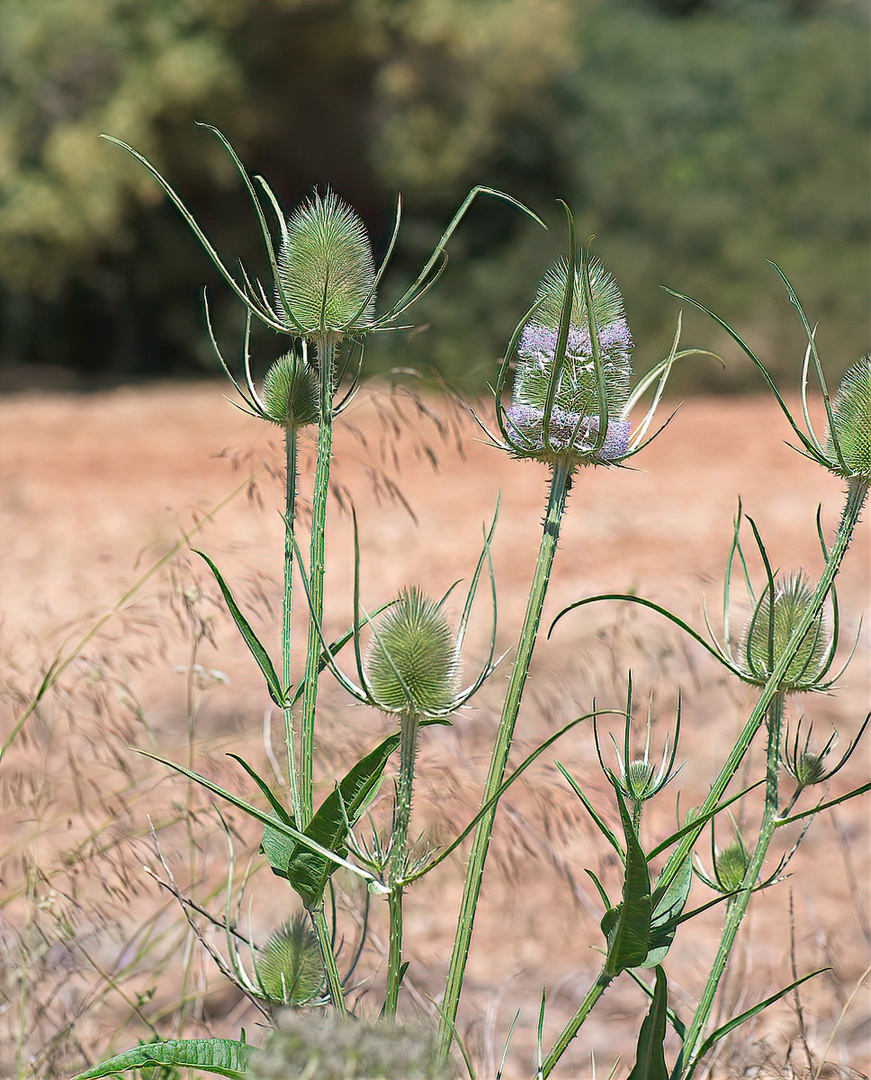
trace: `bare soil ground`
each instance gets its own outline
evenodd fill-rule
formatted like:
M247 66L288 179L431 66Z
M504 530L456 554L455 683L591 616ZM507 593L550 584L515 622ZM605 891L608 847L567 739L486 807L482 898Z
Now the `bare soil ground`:
M242 1022L254 1038L257 1018L207 961L191 960L176 903L140 868L145 863L219 916L227 843L209 798L126 748L130 743L196 767L251 798L250 784L223 755L232 750L269 769L263 730L268 701L204 570L186 545L171 553L184 531L219 564L265 640L276 647L281 540L278 433L234 411L213 384L126 389L89 396L25 393L0 399L0 461L2 737L10 730L56 654L62 658L159 558L171 555L83 646L25 726L0 767L3 991L25 1009L0 1001L0 1073L10 1075L32 1056L48 1076L136 1042L146 1014L165 1038L178 1032L178 999L192 994L185 1028L235 1036ZM777 568L819 570L816 506L831 537L842 502L840 483L784 445L787 424L769 398L690 399L633 470L589 470L576 477L545 614L545 628L564 604L601 591L636 593L669 606L701 630L704 598L718 630L722 573L739 496L758 525ZM412 581L437 594L471 570L500 492L500 517L493 553L499 592L499 645L510 649L522 615L546 493L546 471L485 446L478 430L438 402L385 393L354 405L337 429L334 501L328 543L326 632L339 634L350 621L352 572L351 503L360 518L364 602L372 608ZM533 767L504 800L471 956L460 1024L487 1078L516 1011L521 1010L506 1076L531 1076L540 990L547 986L546 1043L570 1015L598 968L600 905L585 866L614 886L616 868L553 764L562 760L613 822L613 809L584 724ZM848 802L812 825L781 882L756 898L726 985L724 1009L739 1012L803 972L831 968L801 988L802 1015L791 997L736 1034L711 1067L713 1076L800 1073L809 1061L867 1073L871 1064L869 881L869 802ZM605 602L573 612L539 646L518 727L515 758L592 704L619 708L631 668L640 703L655 691L655 745L668 736L679 689L684 703L679 777L649 810L644 833L651 845L673 826L678 788L682 811L700 800L752 704L752 695L729 683L705 652L650 611ZM435 844L475 812L493 733L504 672L450 728L425 732L413 829ZM863 522L841 575L844 655L859 633L857 652L837 694L796 699L789 710L792 728L804 714L822 741L836 724L843 746L857 731L871 699L869 527ZM409 896L409 1005L440 993L462 880L462 861L455 858ZM562 1076L607 1075L619 1053L626 1076L644 999L637 987L621 979L609 991L563 1066ZM350 705L326 678L323 697L321 785L386 732L386 720ZM722 907L681 929L667 963L673 1005L688 1014L711 963ZM251 931L258 941L294 909L281 882L261 872L249 884ZM361 1009L373 1000L386 915L374 903L372 936L359 970ZM830 798L869 779L869 740L827 787ZM484 603L465 663L470 672L484 655L487 620ZM240 866L257 831L233 817ZM752 837L758 808L752 797L738 815ZM350 938L361 899L351 895L342 921ZM153 821L167 867L161 867L147 829ZM755 747L746 777L759 775L762 749ZM194 807L196 829L171 824ZM727 844L731 826L724 820L717 838ZM694 902L710 897L697 882Z

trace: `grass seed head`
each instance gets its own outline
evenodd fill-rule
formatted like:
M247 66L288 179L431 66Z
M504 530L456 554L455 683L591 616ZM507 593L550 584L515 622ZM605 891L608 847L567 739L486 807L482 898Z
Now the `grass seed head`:
M332 192L328 191L324 196L316 193L293 213L287 223L287 233L278 253L277 301L279 312L287 308L295 323L290 328L307 335L324 334L338 337L363 331L373 322L375 270L371 247L365 227L355 211Z
M848 479L861 479L871 483L871 355L862 358L846 372L840 384L832 405L832 422L830 430L826 433L825 447L832 471Z
M456 692L457 668L454 633L439 604L427 597L415 586L402 591L397 601L381 618L375 628L375 634L367 656L366 674L375 700L383 711L390 713L414 712L423 717L438 714L449 708Z
M803 573L794 573L785 578L778 576L774 579L773 604L770 586L766 586L745 628L741 651L741 666L747 681L759 685L765 684L785 651L794 631L813 600L813 591ZM821 611L813 620L779 686L780 691L804 691L816 689L827 670L831 633L825 616Z
M277 359L267 371L262 384L261 396L268 419L282 427L297 429L316 423L319 416L319 389L317 372L305 360L303 356L293 350Z

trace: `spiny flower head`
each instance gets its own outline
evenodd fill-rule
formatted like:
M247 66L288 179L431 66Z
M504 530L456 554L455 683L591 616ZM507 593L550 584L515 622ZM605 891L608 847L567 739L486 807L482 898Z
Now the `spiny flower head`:
M624 316L623 301L616 283L597 259L589 262L589 294L593 303L588 306L582 272L562 258L545 276L539 286L534 313L520 333L511 405L505 413L504 424L514 454L552 463L564 456L577 464L605 464L618 461L628 452L629 421L623 416L630 396L632 338ZM563 361L558 355L561 322L569 288L572 294ZM605 422L608 426L603 438L599 435ZM554 390L555 368L560 365Z
M369 327L374 321L376 272L370 243L365 227L357 214L331 190L322 196L318 192L294 211L287 222L278 254L276 289L277 311L285 311L290 331L304 334L353 334Z
M431 600L414 586L403 590L395 604L391 606L374 627L374 636L366 659L366 675L374 701L382 711L389 713L415 712L418 716L431 716L447 710L457 691L457 666L455 633L443 613L441 603Z
M286 922L271 935L257 956L255 968L258 983L265 997L275 1003L297 1007L310 1003L320 995L324 982L324 970L318 940L304 913L299 913L291 920Z
M743 675L749 682L759 685L765 684L784 653L795 629L813 601L814 592L803 573L793 573L786 577L779 575L763 591L748 622L742 639L740 665ZM779 689L785 691L811 690L818 687L830 664L831 633L825 615L821 611L811 623L783 677Z
M847 370L840 384L832 405L830 426L826 434L825 448L830 470L847 479L861 479L871 483L871 355L864 357Z
M263 406L263 417L282 427L297 429L316 423L319 417L319 387L317 371L296 351L290 351L277 359L269 368L264 377L260 395Z
M715 878L720 891L724 893L731 893L737 891L741 885L749 863L749 854L742 841L739 837L721 851L716 853L715 862Z

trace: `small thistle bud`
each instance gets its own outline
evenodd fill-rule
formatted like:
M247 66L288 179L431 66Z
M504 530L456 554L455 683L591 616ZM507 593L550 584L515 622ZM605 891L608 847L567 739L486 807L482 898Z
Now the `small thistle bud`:
M290 1014L284 1016L262 1052L252 1062L251 1080L287 1080L292 1077L301 1080L436 1080L447 1080L456 1075L450 1063L440 1063L432 1035L422 1029L397 1025L387 1021L371 1023L351 1018L342 1020Z
M598 377L594 360L582 275L575 270L572 307L565 355L549 417L545 416L549 388L554 368L561 310L568 282L569 266L563 258L544 276L536 296L539 304L533 319L522 329L517 349L518 357L511 404L505 414L505 427L517 455L551 463L564 456L579 464L617 462L628 453L629 423L623 416L630 394L632 338L624 316L623 301L616 284L597 259L588 268L606 400L607 429L603 445L596 450L601 425Z
M277 261L277 309L287 321L289 331L306 335L321 334L340 336L356 333L369 327L374 321L374 296L375 270L371 247L364 225L352 208L330 191L323 196L317 193L290 216Z
M373 697L379 708L388 713L414 713L419 716L431 716L449 708L455 695L457 670L454 634L438 603L426 597L415 586L402 591L396 603L384 614L375 628L375 636L367 656L366 673Z
M770 585L765 588L748 623L743 636L741 668L747 681L764 686L786 648L794 631L813 599L813 590L803 574L797 573L785 578L779 576L774 579L773 604ZM811 624L783 677L779 687L781 691L804 691L816 689L829 667L831 635L825 616L820 612Z
M715 862L715 878L720 890L724 893L731 893L737 891L740 887L749 864L749 854L739 838L721 851L717 852Z
M825 447L831 470L847 479L861 479L871 483L871 356L864 356L846 372L840 384L832 405L832 418L831 429L827 432Z
M258 954L255 966L257 980L265 997L274 1003L296 1007L301 1007L311 1002L320 995L324 981L324 970L318 940L305 915L301 912L273 933Z
M316 423L319 417L319 389L317 372L307 364L303 356L292 350L278 358L267 371L262 384L261 395L266 418L284 428L298 429Z

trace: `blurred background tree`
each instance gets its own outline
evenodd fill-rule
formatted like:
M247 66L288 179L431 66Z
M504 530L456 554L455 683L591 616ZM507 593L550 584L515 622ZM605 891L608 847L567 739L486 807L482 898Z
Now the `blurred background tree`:
M642 366L657 359L670 338L677 304L657 287L662 282L698 297L732 321L786 377L795 370L803 348L800 330L766 258L780 263L821 328L819 342L833 369L842 370L867 348L869 207L869 85L866 6L834 0L183 0L5 0L0 5L0 381L24 365L54 381L89 382L216 371L202 325L201 286L214 286L218 325L231 356L241 319L192 238L142 169L96 135L107 131L147 154L176 185L223 250L259 264L250 214L231 167L216 142L191 121L206 120L225 131L251 170L266 175L288 209L314 186L330 185L360 210L379 248L387 241L396 190L402 190L407 214L399 252L384 291L397 290L437 237L458 202L474 182L505 188L525 200L556 227L548 235L497 203L480 203L452 244L449 271L415 314L419 332L382 336L367 354L371 371L398 364L429 365L470 386L492 377L495 360L545 267L564 245L556 197L573 205L581 234L597 233L597 251L622 284ZM693 388L755 386L748 365L736 362L726 375L699 366L691 377ZM686 339L729 350L710 325L691 317ZM262 338L264 365L280 343Z

